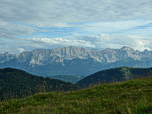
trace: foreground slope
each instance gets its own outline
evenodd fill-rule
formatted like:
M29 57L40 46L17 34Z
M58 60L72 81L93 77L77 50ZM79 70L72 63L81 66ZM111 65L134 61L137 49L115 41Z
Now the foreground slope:
M98 85L94 87L86 89L74 91L72 91L65 93L40 93L32 96L17 100L15 99L0 103L0 113L3 114L148 114L152 113L152 81L152 76L147 78L142 78L134 80L129 80L125 82L112 84L108 84Z

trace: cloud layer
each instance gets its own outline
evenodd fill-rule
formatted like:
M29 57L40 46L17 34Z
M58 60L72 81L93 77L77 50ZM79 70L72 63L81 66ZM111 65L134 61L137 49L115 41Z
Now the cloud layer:
M151 8L152 0L122 0L86 0L27 0L21 1L9 0L1 1L0 8L1 6L0 15L0 53L8 52L14 54L18 54L24 51L30 51L37 48L48 49L54 49L54 48L70 46L83 47L90 49L95 48L99 50L102 50L106 48L120 48L125 45L127 45L137 50L142 51L145 49L152 50L152 46L150 45L152 42L152 14L152 6Z

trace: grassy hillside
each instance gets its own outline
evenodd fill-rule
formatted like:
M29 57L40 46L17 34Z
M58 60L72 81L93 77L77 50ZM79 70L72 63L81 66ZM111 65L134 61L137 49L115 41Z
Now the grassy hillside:
M30 95L28 94L33 95L40 92L38 89L41 85L41 91L45 91L47 92L54 91L59 90L57 91L62 91L64 92L69 90L70 88L74 90L78 90L79 88L78 86L70 82L67 82L56 79L53 79L36 76L21 70L13 68L3 68L5 69L0 69L0 85L1 89L0 94L0 99L1 101L10 99L14 96L18 99Z
M61 92L56 93L52 92L48 93L40 93L35 95L20 99L16 100L17 99L10 100L3 102L0 103L0 113L5 114L147 114L152 113L152 76L148 77L140 78L138 78L126 81L120 83L100 84L96 85L92 85L88 88L83 89L74 91L70 91L65 93L59 93Z

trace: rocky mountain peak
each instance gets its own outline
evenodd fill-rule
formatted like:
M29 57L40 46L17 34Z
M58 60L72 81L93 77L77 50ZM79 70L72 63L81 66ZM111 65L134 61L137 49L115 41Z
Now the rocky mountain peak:
M112 50L110 48L106 48L105 51L107 51Z
M7 52L5 52L4 55L9 55L9 53Z
M78 48L73 46L69 46L67 47L62 47L65 48L71 48L69 49L74 48ZM60 49L62 49L61 47Z
M120 49L132 49L128 46L124 46Z
M148 55L147 54L149 55L150 53L146 48L143 53L144 54Z
M144 52L148 52L147 48L146 50L145 48Z
M128 46L124 46L120 49L123 50L132 51L136 51Z
M93 49L90 50L95 51L100 51L97 49L91 48Z
M85 49L87 48L81 47L81 49Z

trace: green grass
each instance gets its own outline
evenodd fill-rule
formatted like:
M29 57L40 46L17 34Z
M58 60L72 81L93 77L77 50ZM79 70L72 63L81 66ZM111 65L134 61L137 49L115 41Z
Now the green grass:
M103 84L98 83L98 85L92 85L88 88L83 89L75 91L69 91L64 93L60 92L55 92L45 93L45 86L44 88L40 87L41 92L35 95L26 97L21 99L17 99L13 98L13 99L2 102L0 102L0 114L147 114L151 113L152 114L152 75L151 77L141 78L137 78L119 83L119 82L115 83L111 83Z

